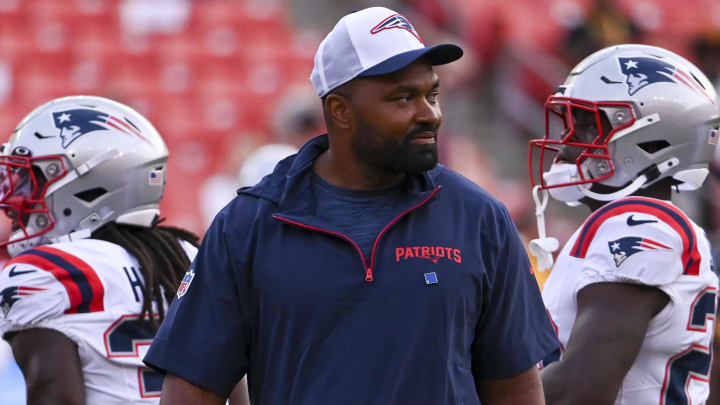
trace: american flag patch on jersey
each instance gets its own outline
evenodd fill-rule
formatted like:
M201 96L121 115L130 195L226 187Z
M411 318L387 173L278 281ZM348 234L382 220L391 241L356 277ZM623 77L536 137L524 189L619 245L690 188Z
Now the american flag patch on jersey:
M151 170L149 174L149 184L152 185L163 185L164 183L164 179L163 170L161 169L154 169L156 170Z

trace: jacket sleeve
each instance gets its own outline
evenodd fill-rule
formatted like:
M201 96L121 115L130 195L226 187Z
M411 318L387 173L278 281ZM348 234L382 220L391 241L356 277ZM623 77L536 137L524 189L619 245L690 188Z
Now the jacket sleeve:
M482 310L476 329L476 334L472 349L473 373L477 379L492 379L507 378L518 374L534 366L542 359L558 350L559 346L542 301L538 285L532 273L527 253L507 210L503 207L496 211L495 219L487 222L491 231L484 231L483 241L486 246L485 271Z
M247 314L248 288L244 281L248 266L249 237L232 239L246 241L244 246L233 245L228 239L228 234L248 231L235 221L228 221L227 209L217 216L205 235L198 253L185 276L162 324L144 360L146 364L162 372L169 372L226 398L240 379L246 374L249 362L248 356L250 336L249 318Z

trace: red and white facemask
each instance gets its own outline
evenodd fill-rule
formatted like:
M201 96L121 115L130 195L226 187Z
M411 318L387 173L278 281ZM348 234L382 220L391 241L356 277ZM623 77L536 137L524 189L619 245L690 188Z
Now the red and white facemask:
M11 256L39 244L40 236L53 229L55 222L45 200L48 188L67 173L62 157L55 156L30 157L14 155L0 156L0 207L8 218L12 219L11 234L8 240L0 243L0 247L6 246Z
M533 186L539 185L542 190L548 189L554 198L566 202L577 201L585 195L584 191L589 189L591 183L600 182L614 175L615 169L609 151L609 144L614 134L623 129L632 125L634 121L631 104L613 102L601 103L562 97L550 96L545 104L546 120L545 137L530 141L529 160L530 177Z

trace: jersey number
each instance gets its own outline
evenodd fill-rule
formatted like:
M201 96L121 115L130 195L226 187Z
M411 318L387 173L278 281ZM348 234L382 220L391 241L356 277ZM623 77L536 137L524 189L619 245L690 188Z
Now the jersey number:
M149 346L152 342L155 332L147 325L140 323L138 315L124 315L117 320L105 331L104 336L105 345L108 358L127 357L139 357L139 346ZM161 389L163 381L163 375L141 365L138 369L138 384L141 398L147 398L160 397Z
M695 343L691 347L671 357L666 366L665 375L661 392L660 405L686 405L690 403L687 390L689 384L692 379L704 382L709 382L709 376L711 360L710 348ZM708 331L707 320L715 320L717 292L715 288L710 287L699 294L693 303L687 329L704 333Z

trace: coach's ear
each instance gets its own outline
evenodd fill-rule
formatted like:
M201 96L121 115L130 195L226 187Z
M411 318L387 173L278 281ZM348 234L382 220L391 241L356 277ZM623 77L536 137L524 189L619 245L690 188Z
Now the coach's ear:
M324 109L326 122L338 128L345 129L350 129L351 127L352 115L350 107L350 98L335 92L331 92L325 97L324 104Z

